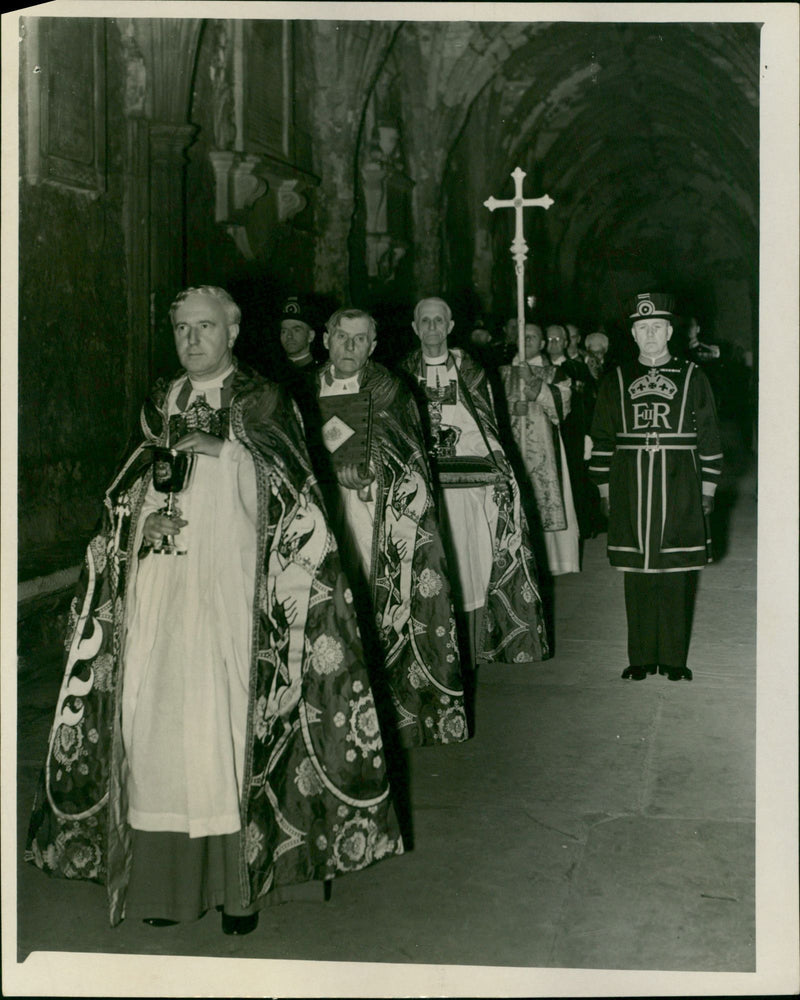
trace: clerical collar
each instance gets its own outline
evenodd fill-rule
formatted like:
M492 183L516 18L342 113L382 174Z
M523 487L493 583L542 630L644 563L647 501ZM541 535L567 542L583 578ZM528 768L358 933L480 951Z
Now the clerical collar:
M360 391L361 373L363 369L357 372L343 378L336 377L333 373L333 367L331 366L324 372L324 382L337 393L348 393Z
M222 388L224 382L235 369L235 366L232 362L225 371L219 375L211 379L203 380L192 378L191 373L187 373L188 379L191 384L193 392L202 392L208 390Z
M664 353L654 358L646 356L640 353L638 360L642 364L648 367L658 367L668 363L671 358L670 352L666 351Z
M443 390L452 383L457 383L458 377L457 369L451 355L448 352L434 358L424 358L426 364L423 376L427 387L432 391L437 392Z
M309 351L305 353L300 355L294 356L289 356L289 360L295 365L299 365L306 362L307 360L311 360L311 355Z

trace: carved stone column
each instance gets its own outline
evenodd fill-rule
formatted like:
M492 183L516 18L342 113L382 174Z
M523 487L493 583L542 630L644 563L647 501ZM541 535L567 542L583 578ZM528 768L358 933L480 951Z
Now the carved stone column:
M317 236L314 272L314 288L344 301L350 299L349 246L355 203L358 164L353 161L364 104L377 68L384 59L393 36L398 27L397 22L377 21L370 23L319 21L308 24L309 40L313 55L310 68L314 76L313 131L320 161L324 166L316 201ZM337 73L331 72L331 52L336 52Z
M169 305L185 283L185 184L186 152L194 137L197 127L185 124L151 122L149 126L150 181L150 271L151 305L153 313L153 342L151 356L154 373L163 375L176 365L171 328L167 312Z
M415 283L418 290L431 290L426 294L440 294L442 290L440 286L441 278L441 219L439 209L441 194L441 185L437 174L417 181L413 199L415 208L414 249L414 269Z
M120 18L115 21L119 33L124 74L124 109L129 121L126 172L126 239L129 276L128 308L131 346L127 365L130 382L138 391L131 397L133 409L141 403L141 391L155 376L173 370L176 362L167 309L174 296L184 283L185 239L185 182L186 150L193 140L195 128L188 123L192 76L196 60L201 19L147 18Z
M148 125L144 118L134 117L128 120L125 168L125 238L126 242L128 313L128 350L126 358L127 426L136 427L139 410L151 378L151 347L152 343L151 318L149 232L150 228L149 166L150 159Z

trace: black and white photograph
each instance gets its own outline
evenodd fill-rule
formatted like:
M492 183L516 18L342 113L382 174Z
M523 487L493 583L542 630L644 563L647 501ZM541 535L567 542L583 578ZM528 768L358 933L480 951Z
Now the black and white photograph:
M2 14L2 985L4 996L788 996L800 990L798 887L798 10L792 3L320 3L55 0Z

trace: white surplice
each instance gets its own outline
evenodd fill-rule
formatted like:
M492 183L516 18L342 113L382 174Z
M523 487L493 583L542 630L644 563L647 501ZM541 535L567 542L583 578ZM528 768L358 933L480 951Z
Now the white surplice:
M565 449L559 427L556 435L559 447L562 496L566 518L566 528L558 530L544 530L543 533L549 571L553 576L580 571L579 531ZM554 423L557 419L555 407L549 397L551 393L558 390L558 384L542 386L539 402L541 407ZM541 354L527 360L528 365L540 367L544 364ZM521 364L518 354L513 364Z
M151 552L137 562L131 588L123 661L122 729L129 771L129 823L138 830L183 832L195 837L232 833L240 829L240 798L246 733L256 552L256 485L253 459L241 442L225 440L218 458L197 454L189 487L177 496L182 518L188 522L175 538L186 554L168 555ZM162 507L165 498L150 486L137 527L137 551L147 514ZM198 382L194 387L212 407L219 406L219 385ZM179 381L169 395L168 412L176 413L175 400L183 383Z
M499 511L494 495L494 486L478 486L442 489L442 499L448 521L450 538L459 580L460 606L466 612L477 610L485 604L494 561L494 547ZM453 427L457 429L455 455L487 457L490 453L484 435L459 393L454 404L441 404L442 428ZM456 364L446 368L446 354L438 358L426 359L426 379L429 385L433 381L440 385L447 379L458 386ZM489 444L499 452L501 446L487 433Z

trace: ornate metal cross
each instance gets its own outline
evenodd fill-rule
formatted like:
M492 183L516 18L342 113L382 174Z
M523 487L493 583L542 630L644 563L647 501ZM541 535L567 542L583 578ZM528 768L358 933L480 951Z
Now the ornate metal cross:
M523 183L526 173L518 166L511 174L515 183L514 199L499 200L491 195L483 204L492 212L497 208L515 208L515 233L510 248L514 260L517 285L517 327L519 356L521 361L525 360L524 283L524 267L528 252L528 246L524 238L523 223L523 212L526 207L541 207L547 210L554 202L547 194L535 199L523 198ZM524 387L520 380L520 399L524 401ZM523 415L522 419L522 434L525 435L525 419Z

